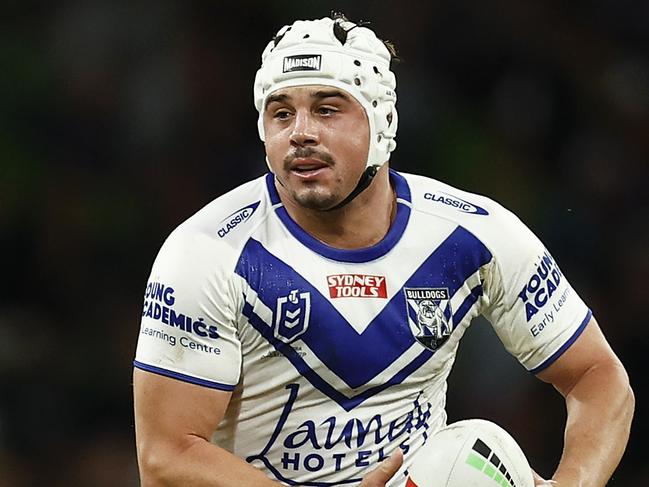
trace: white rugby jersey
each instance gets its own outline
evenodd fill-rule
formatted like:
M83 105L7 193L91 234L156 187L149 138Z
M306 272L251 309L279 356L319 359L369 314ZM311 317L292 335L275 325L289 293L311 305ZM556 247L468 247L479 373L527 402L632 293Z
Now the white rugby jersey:
M487 198L461 191L432 179L390 171L390 178L397 195L397 215L384 239L370 248L343 250L330 247L303 231L289 216L276 191L272 174L253 180L216 199L178 227L165 242L153 266L146 293L135 366L140 369L211 388L233 392L230 405L213 441L263 470L271 478L288 485L323 486L359 484L363 474L399 447L405 452L404 466L388 485L401 486L413 454L432 432L444 425L446 382L459 342L472 319L481 313L490 321L506 349L534 374L555 361L576 339L590 320L590 311L573 290L542 243L510 212Z

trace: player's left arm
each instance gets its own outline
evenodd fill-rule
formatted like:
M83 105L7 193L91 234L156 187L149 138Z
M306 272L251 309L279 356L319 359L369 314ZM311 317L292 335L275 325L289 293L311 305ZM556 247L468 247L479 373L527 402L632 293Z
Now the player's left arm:
M553 385L563 396L566 402L567 414L563 451L558 467L553 476L557 487L604 486L616 468L624 452L628 440L635 403L634 396L626 370L607 342L596 321L593 317L581 335L563 355L550 366L537 375L540 379Z

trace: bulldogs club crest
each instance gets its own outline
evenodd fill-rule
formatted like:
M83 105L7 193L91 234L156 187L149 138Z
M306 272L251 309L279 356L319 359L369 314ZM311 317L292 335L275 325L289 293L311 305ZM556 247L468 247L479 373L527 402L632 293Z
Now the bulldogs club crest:
M449 292L447 288L404 288L407 303L408 321L412 332L417 341L430 350L435 351L447 341L453 329Z
M290 343L304 333L308 329L310 314L310 292L305 292L299 293L299 290L292 290L288 296L278 297L275 318L274 336L285 343Z

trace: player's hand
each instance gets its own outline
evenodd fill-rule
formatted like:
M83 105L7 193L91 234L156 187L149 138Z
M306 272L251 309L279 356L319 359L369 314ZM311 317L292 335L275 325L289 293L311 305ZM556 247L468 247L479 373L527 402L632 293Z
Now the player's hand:
M556 487L556 482L553 480L546 480L544 479L538 474L533 470L532 471L534 479L534 483L535 487Z
M377 467L364 476L362 481L359 487L385 487L386 482L390 480L399 469L403 462L403 455L400 448L397 448L389 457L381 462L378 467Z

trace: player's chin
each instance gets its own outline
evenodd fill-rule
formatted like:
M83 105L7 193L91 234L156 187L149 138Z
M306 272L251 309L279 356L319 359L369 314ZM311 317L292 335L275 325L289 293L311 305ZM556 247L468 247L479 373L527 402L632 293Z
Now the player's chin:
M310 185L311 187L297 189L293 194L293 199L302 207L313 210L325 211L335 206L339 201L339 196L331 192L325 187L315 187L315 185Z

